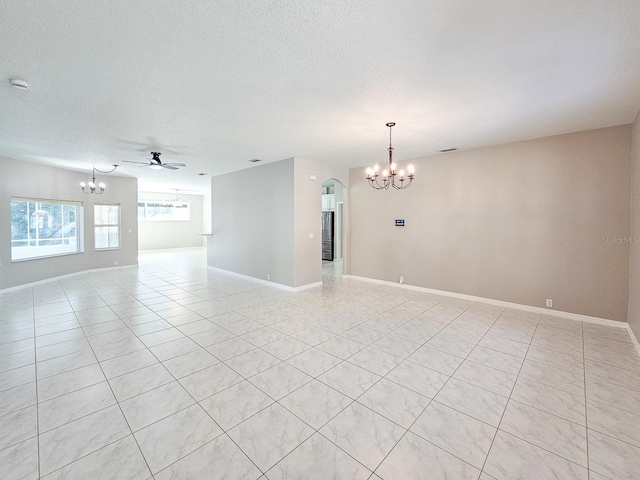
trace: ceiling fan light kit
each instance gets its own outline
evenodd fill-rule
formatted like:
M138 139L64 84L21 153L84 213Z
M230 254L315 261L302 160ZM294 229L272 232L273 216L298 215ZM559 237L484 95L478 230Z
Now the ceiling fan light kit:
M407 168L408 174L405 178L405 171L401 169L396 173L397 165L392 161L393 150L391 138L392 128L396 122L389 122L385 125L389 128L389 145L388 149L389 155L388 164L388 168L379 173L380 166L376 164L374 167L367 167L367 179L371 187L377 190L387 190L390 186L397 190L405 189L411 186L414 176L414 168L411 164ZM377 179L382 175L382 183ZM396 182L396 176L398 176L399 186Z

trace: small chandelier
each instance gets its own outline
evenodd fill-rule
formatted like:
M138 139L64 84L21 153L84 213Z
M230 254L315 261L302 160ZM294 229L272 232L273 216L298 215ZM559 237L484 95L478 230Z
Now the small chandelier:
M95 175L96 171L102 173L110 173L116 170L119 165L113 165L113 169L109 171L101 171L93 167L92 177L92 181L88 183L82 182L80 184L82 191L86 194L100 194L104 193L106 185L103 183L96 184L95 179L96 181Z
M392 127L395 126L395 122L390 122L385 125L390 129L389 133L390 137L388 150L389 154L388 169L383 170L381 174L379 174L379 167L377 164L373 167L367 167L367 179L371 187L377 190L387 190L391 185L395 190L406 189L411 185L414 178L414 169L412 165L407 166L408 174L405 178L405 171L403 170L396 172L397 165L392 161L393 149L391 139L391 135ZM379 182L378 177L382 175L382 183ZM398 176L399 185L397 185L395 179ZM406 184L404 182L408 180Z
M171 202L173 203L175 207L182 207L183 205L183 203L181 199L178 195L178 189L176 189L176 198Z

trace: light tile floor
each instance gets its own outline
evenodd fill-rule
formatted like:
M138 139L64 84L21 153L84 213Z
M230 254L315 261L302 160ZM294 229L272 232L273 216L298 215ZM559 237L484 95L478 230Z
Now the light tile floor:
M87 274L0 294L0 467L3 479L262 479L402 479L530 479L640 479L640 358L625 330L340 278L328 263L323 287L292 293L206 269L203 251L141 255L140 267Z

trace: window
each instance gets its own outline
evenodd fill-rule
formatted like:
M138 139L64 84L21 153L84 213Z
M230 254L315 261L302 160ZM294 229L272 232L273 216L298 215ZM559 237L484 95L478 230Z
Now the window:
M138 219L144 221L190 221L190 202L156 201L143 201L138 203Z
M82 202L63 202L50 200L11 198L11 260L16 261L67 254L81 253L81 232Z
M119 238L120 238L120 205L107 205L95 204L94 209L95 247L96 250L105 249L111 249L120 248Z

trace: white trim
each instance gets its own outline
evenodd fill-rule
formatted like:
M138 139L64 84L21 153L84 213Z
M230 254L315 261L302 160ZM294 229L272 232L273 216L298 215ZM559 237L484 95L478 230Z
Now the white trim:
M234 272L217 267L208 266L209 269L225 274L251 281L261 284L285 290L291 292L296 292L305 290L317 287L322 286L322 282L317 282L300 286L298 287L293 287L286 285L242 274Z
M144 249L146 250L138 249L138 258L142 253L142 255L146 254L163 253L178 252L186 250L201 250L206 251L206 247L202 246L194 246L190 247L179 247L160 249Z
M0 289L0 294L8 293L22 289L44 284L60 280L90 273L100 272L110 270L117 270L133 268L137 268L139 264L134 264L132 265L128 265L108 267L89 269L53 277L15 286Z
M343 275L343 277L393 287L461 299L479 302L536 313L556 316L567 319L608 326L618 328L625 328L629 330L628 324L624 322L607 319L551 309L520 304L492 299L453 292L439 290L423 287L409 285L365 277L361 277L353 275Z

